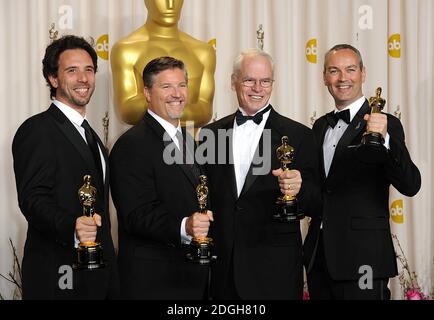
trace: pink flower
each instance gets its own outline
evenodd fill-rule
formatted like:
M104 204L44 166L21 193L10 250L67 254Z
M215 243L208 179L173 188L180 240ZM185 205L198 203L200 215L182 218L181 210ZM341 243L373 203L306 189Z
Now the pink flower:
M307 291L303 291L303 300L310 300L310 297L308 292Z
M405 295L406 300L424 300L423 294L417 289L411 289L407 291Z

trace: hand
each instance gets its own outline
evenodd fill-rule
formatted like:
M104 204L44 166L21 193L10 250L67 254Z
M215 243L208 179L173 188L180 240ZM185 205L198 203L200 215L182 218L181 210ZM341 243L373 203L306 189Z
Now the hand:
M191 236L197 238L206 237L208 233L210 224L210 221L214 221L213 218L213 214L212 212L208 210L206 214L201 213L197 212L193 213L190 217L187 218L186 225L186 233Z
M367 121L367 129L365 129L369 132L374 132L381 133L384 139L386 137L387 133L387 117L385 114L379 113L374 113L370 114L366 114L363 119Z
M97 214L94 214L93 217L82 216L76 219L76 223L75 230L77 238L81 243L90 242L96 242L97 228L102 225L101 220L101 216Z
M281 193L287 195L292 196L296 196L299 192L301 188L302 183L302 179L301 174L298 170L291 170L283 171L282 169L272 170L272 174L278 178L279 185Z

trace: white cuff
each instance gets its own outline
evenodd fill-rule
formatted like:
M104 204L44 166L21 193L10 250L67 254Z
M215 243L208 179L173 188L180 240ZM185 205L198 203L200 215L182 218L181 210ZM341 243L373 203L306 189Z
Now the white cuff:
M186 222L188 218L189 217L184 217L181 224L181 228L180 232L181 236L181 243L184 244L190 244L191 240L192 240L192 236L187 235L186 230Z
M387 132L386 134L385 141L383 145L389 150L390 150L390 142L389 144L390 140L390 136Z
M77 248L78 248L78 246L80 242L77 237L75 231L74 233L74 247Z

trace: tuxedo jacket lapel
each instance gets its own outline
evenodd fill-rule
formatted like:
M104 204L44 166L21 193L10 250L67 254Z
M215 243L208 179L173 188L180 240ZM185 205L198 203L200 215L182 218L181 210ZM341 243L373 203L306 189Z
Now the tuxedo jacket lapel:
M94 135L97 139L97 143L98 143L103 155L105 163L105 170L104 189L104 194L107 199L108 199L109 193L109 175L110 177L109 167L108 163L109 163L107 150L103 143L96 132L91 128L94 134Z
M356 114L341 138L337 146L337 152L343 150L341 149L350 146L355 137L360 134L360 132L366 127L366 122L363 118L365 114L369 112L370 109L367 100Z
M48 109L50 114L54 117L55 121L54 121L57 126L63 133L67 138L73 145L84 160L88 168L94 170L96 173L95 163L91 152L89 148L84 140L74 126L62 112L53 104Z
M260 169L258 167L263 166L267 167L268 163L262 163L258 162L261 160L259 157L262 155L262 161L270 162L270 157L264 157L263 143L264 139L264 132L262 132L260 139L256 148L255 153L252 159L252 162L247 173L243 187L242 192L241 190L240 197L242 197L250 189L260 174L252 172ZM269 118L266 124L263 131L271 129ZM268 150L265 151L268 152Z
M261 174L259 174L260 170L260 167L273 169L272 165L274 153L277 148L281 143L282 132L284 132L280 127L276 117L276 114L273 108L271 110L260 139L255 152L252 162L248 171L242 191L240 194L240 197L246 193L253 185L257 179ZM264 150L264 132L269 129L271 133L271 146L272 150ZM259 172L253 172L256 168ZM268 155L263 154L269 152L271 153ZM260 160L264 161L261 164ZM267 175L268 173L262 173Z
M230 186L234 199L238 199L238 195L237 188L233 153L233 131L234 127L235 113L228 118L228 122L226 124L223 128L226 133L230 132L230 135L224 140L226 140L224 144L225 148L225 153L226 157L224 166L225 170L225 174L230 182ZM216 145L216 150L220 149L218 145ZM220 144L224 142L217 140ZM215 161L218 162L218 157ZM218 132L215 133L218 135ZM218 152L215 153L218 155Z
M342 154L344 153L345 149L355 147L352 143L357 136L360 135L366 126L366 122L363 118L365 114L369 113L370 110L369 105L367 99L354 117L339 141L330 167L329 175L334 170L334 165ZM360 142L358 140L357 144ZM324 140L324 134L323 137Z
M202 139L204 139L204 143L208 143L215 141L213 148L215 159L211 159L217 164L216 166L210 165L218 170L216 174L220 176L224 176L228 184L226 187L233 197L235 202L238 196L233 154L233 130L234 128L235 112L225 118L220 124L220 126L214 130L210 128L212 131L205 133L207 134L201 133ZM213 136L209 137L207 136L211 133ZM205 130L209 130L206 127Z
M322 118L318 124L319 135L319 139L318 144L320 152L320 169L321 179L323 182L326 178L325 173L324 158L323 145L325 137L325 135L329 127L329 125L325 117L323 118Z
M252 162L247 173L244 184L239 197L242 197L249 190L256 180L258 176L258 174L254 174L253 172L254 168L259 166L258 162L259 158L258 160L260 154L263 154L263 146L262 148L263 140L263 134L260 139L259 143L255 151L255 154L252 160Z
M196 164L201 172L200 167L197 163L195 157L196 143L193 137L187 132L185 127L183 127L182 130L183 139L186 139L186 146L187 150L191 155L194 159L187 159L187 161L192 161ZM180 164L181 168L185 171L184 172L189 178L192 183L195 187L199 184L199 177L192 169L190 164L186 164L182 163L184 164ZM193 148L192 150L188 149L189 145Z
M164 136L166 132L162 126L148 113L146 113L143 120L147 126L151 128L159 139L161 139L164 148L165 148L174 143L172 140L164 140ZM175 163L182 171L186 177L190 182L195 189L199 181L197 176L197 179L188 165ZM175 147L175 152L179 152L179 149ZM185 129L183 129L183 135L185 138ZM182 155L176 155L182 159Z

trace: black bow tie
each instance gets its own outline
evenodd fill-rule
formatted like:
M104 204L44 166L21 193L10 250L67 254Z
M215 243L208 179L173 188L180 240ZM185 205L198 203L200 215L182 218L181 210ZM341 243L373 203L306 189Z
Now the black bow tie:
M235 115L237 124L239 126L243 124L247 121L249 120L253 120L256 124L260 124L261 123L263 118L263 114L267 112L271 109L271 106L270 105L264 109L253 116L244 116L238 109Z
M350 123L350 113L349 109L348 109L338 112L333 111L327 114L326 117L327 120L329 124L333 129L338 122L340 118L341 119L348 124Z

